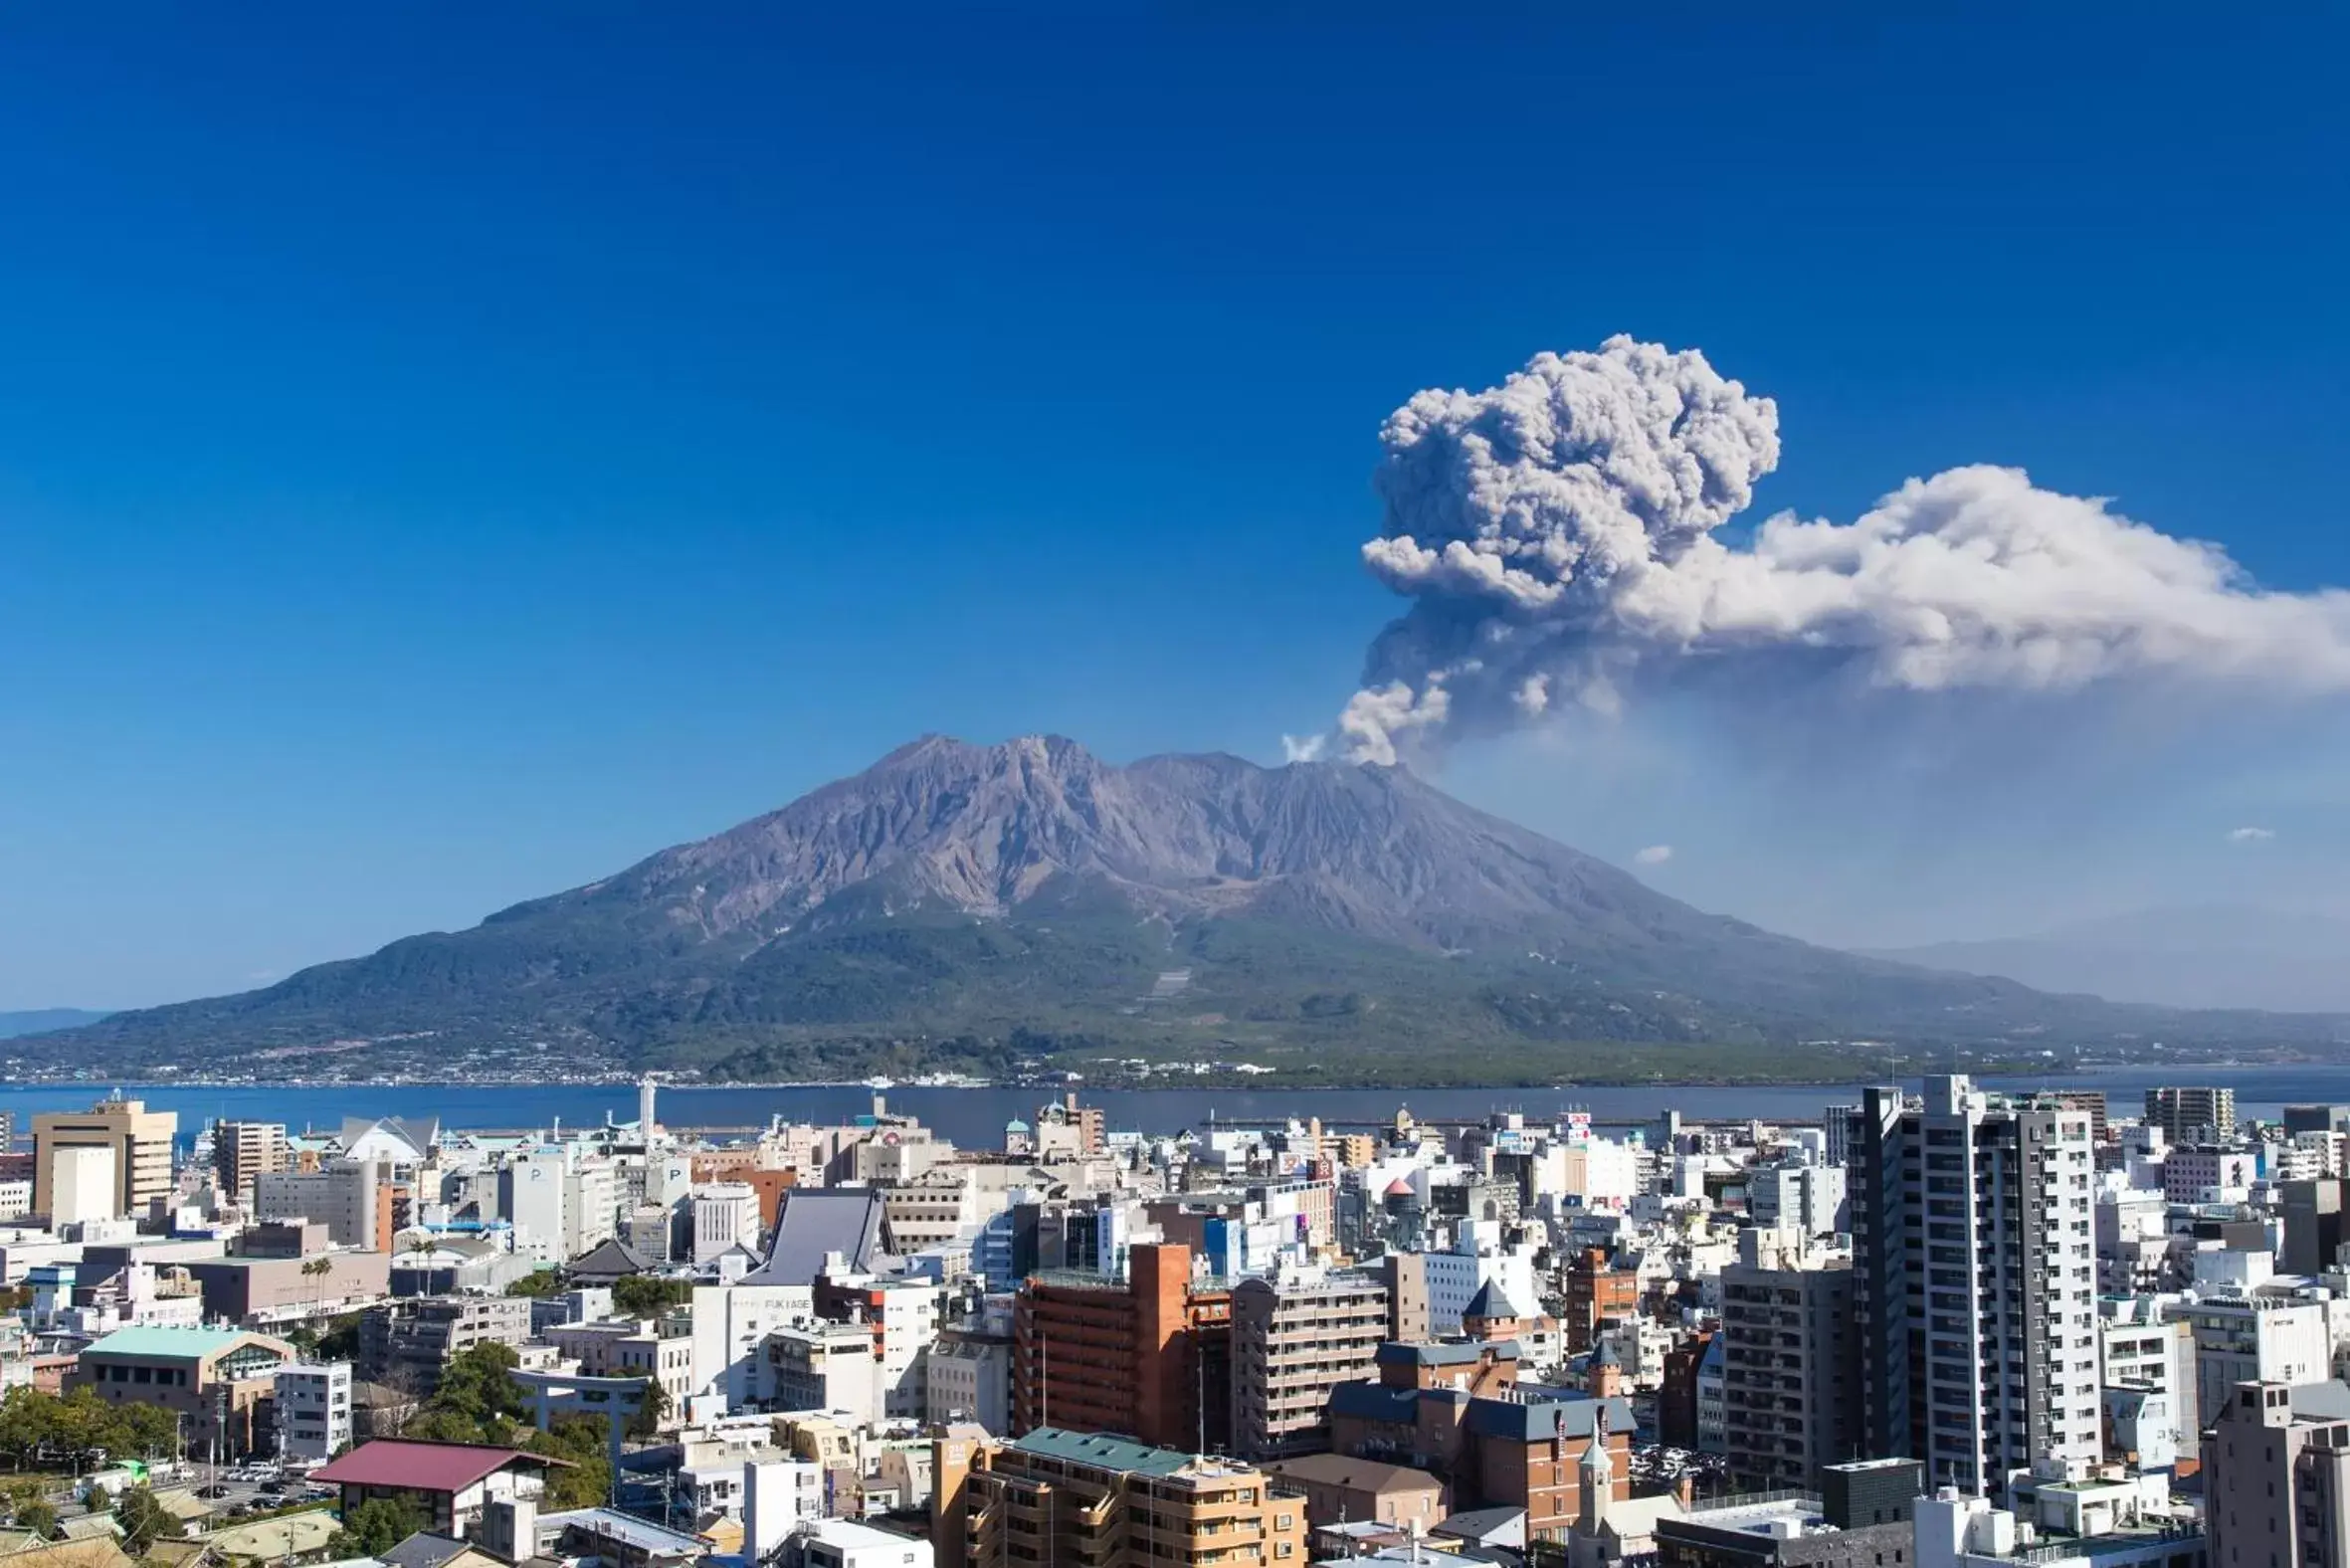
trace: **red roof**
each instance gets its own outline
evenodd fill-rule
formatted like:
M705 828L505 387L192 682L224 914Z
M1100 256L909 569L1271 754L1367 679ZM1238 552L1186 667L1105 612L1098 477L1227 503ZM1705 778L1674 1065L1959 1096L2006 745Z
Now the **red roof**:
M517 1462L542 1468L551 1462L541 1457L508 1448L376 1438L309 1473L312 1480L327 1483L455 1493Z

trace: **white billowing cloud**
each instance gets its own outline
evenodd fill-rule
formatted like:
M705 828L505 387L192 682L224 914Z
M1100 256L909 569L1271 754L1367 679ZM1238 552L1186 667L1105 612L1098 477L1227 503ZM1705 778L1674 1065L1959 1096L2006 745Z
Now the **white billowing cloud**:
M1284 733L1281 738L1284 763L1309 763L1319 760L1325 749L1328 737L1321 734L1299 737Z
M2254 826L2245 826L2230 830L2225 837L2231 844L2245 845L2265 843L2273 840L2276 836L2272 830Z
M1645 866L1653 866L1662 865L1670 861L1674 853L1672 846L1661 844L1646 847L1636 852L1634 859L1637 864Z
M2237 684L2295 693L2350 690L2350 593L2261 591L2216 545L2174 538L2113 511L2105 501L2039 490L2018 470L1975 465L1908 482L1851 524L1774 515L1740 548L1715 536L1780 460L1775 404L1718 375L1701 355L1616 337L1594 352L1543 355L1484 393L1423 391L1386 421L1377 487L1385 505L1384 529L1361 552L1373 574L1416 602L1378 638L1337 728L1354 760L1393 762L1401 751L1525 725L1570 703L1613 714L1640 674L1675 662L1804 652L1880 686L1919 690L1972 687L2061 691L2126 677Z

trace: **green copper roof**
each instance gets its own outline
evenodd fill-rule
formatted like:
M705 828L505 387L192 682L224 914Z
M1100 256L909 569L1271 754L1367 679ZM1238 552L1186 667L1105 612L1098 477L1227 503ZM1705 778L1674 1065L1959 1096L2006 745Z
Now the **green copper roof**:
M247 1330L151 1326L135 1326L116 1330L85 1348L84 1354L122 1356L143 1359L198 1359L221 1352L240 1342L256 1337Z
M1195 1456L1176 1451L1156 1448L1116 1437L1042 1427L1016 1440L1009 1446L1037 1456L1098 1467L1122 1472L1136 1472L1154 1476L1174 1475L1195 1463Z

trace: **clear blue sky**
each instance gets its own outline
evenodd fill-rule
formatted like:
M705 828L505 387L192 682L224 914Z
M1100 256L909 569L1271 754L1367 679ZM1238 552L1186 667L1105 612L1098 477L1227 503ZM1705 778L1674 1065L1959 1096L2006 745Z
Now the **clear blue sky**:
M1421 8L954 8L861 28L780 7L435 6L15 7L0 28L0 1006L135 1004L225 989L575 882L776 804L918 733L1070 732L1109 756L1216 747L1268 758L1342 702L1392 602L1359 572L1378 420L1423 385L1486 385L1534 353L1628 332L1694 347L1781 404L1788 456L1758 504L1848 517L1909 474L1993 460L2228 547L2275 586L2350 582L2339 479L2345 393L2345 22L2128 7L1896 22L1860 5L1767 26L1685 9L1638 26L1513 5L1467 24ZM1536 747L1461 762L1458 787L1619 860L1656 838L1684 846L1658 881L1695 899L1835 936L1869 927L1873 860L1826 864L1827 826L1722 803L1710 825L1650 824L1632 799ZM2332 775L2286 781L2211 780L2161 831L2235 809L2341 814ZM1951 919L1914 918L1918 938L2032 913L1953 889ZM1807 861L1754 850L1776 824Z

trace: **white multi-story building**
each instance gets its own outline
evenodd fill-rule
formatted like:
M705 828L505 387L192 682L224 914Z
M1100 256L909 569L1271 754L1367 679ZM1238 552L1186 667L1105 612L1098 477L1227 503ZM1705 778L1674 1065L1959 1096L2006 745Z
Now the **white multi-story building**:
M2196 1346L2189 1324L2167 1316L2160 1300L2142 1297L2103 1297L2099 1301L2100 1382L2108 1447L2105 1459L2151 1471L2196 1458L2199 1429Z
M104 1221L116 1215L118 1202L117 1157L114 1148L98 1144L62 1146L51 1155L50 1223L53 1229Z
M883 1417L878 1351L871 1329L864 1325L820 1322L801 1327L779 1328L768 1336L764 1347L776 1407L789 1411L839 1412L865 1426Z
M727 1408L740 1409L769 1399L773 1384L768 1364L761 1353L762 1342L775 1330L810 1323L815 1316L812 1286L802 1285L720 1284L695 1287L691 1303L693 1393L724 1397Z
M699 1264L735 1247L754 1249L759 1241L760 1210L757 1193L749 1184L737 1182L715 1182L694 1189L692 1199L692 1259Z
M346 1362L289 1363L276 1370L275 1389L279 1458L286 1463L321 1464L346 1448L352 1440L352 1366Z
M935 1568L935 1551L930 1541L842 1519L828 1518L800 1525L795 1532L796 1556L809 1568Z
M569 1184L565 1160L558 1150L544 1149L511 1155L498 1172L498 1210L511 1228L513 1252L541 1263L559 1265L568 1261L563 1252L568 1240L566 1217Z
M2332 1337L2327 1303L2280 1292L2226 1293L2174 1303L2172 1311L2192 1332L2196 1363L2195 1389L2199 1412L2218 1413L2230 1407L2236 1384L2252 1381L2294 1385L2327 1380L2333 1373Z
M621 1196L626 1187L620 1172L610 1161L600 1160L581 1161L566 1172L563 1260L577 1259L617 1235Z
M306 1219L325 1225L330 1242L337 1247L374 1250L388 1230L383 1209L389 1201L390 1168L383 1161L347 1159L333 1160L314 1172L280 1171L260 1173L255 1177L256 1214L264 1221Z
M1511 1247L1502 1240L1502 1226L1496 1222L1477 1220L1461 1222L1453 1251L1426 1254L1425 1267L1430 1331L1443 1336L1460 1332L1463 1312L1480 1288L1494 1281L1511 1302L1529 1303L1541 1300L1535 1281L1532 1247L1528 1244Z
M2163 1193L2168 1201L2180 1203L2244 1203L2258 1178L2257 1157L2252 1151L2210 1146L2186 1146L2170 1149L2162 1164Z
M1749 1177L1749 1210L1757 1227L1766 1230L1792 1230L1809 1237L1842 1232L1848 1228L1846 1172L1839 1166L1788 1162L1755 1170Z
M741 1471L739 1510L743 1523L743 1556L753 1564L769 1562L795 1529L824 1518L828 1510L825 1468L816 1462L761 1455L745 1460Z
M1010 1433L1013 1320L1008 1301L990 1300L975 1319L945 1329L929 1351L925 1381L925 1419L932 1425L974 1421L999 1438Z
M2164 1284L2172 1248L2167 1222L2168 1204L2160 1192L2129 1187L2121 1172L2108 1172L2094 1191L2094 1233L2099 1293L2124 1297L2155 1290Z
M1851 1179L1857 1308L1862 1332L1863 1453L1922 1456L1928 1484L2001 1497L2009 1475L2043 1461L2092 1465L2101 1452L2089 1111L2047 1100L2011 1098L1978 1090L1963 1076L1930 1076L1916 1098L1889 1087L1870 1087L1851 1129Z

